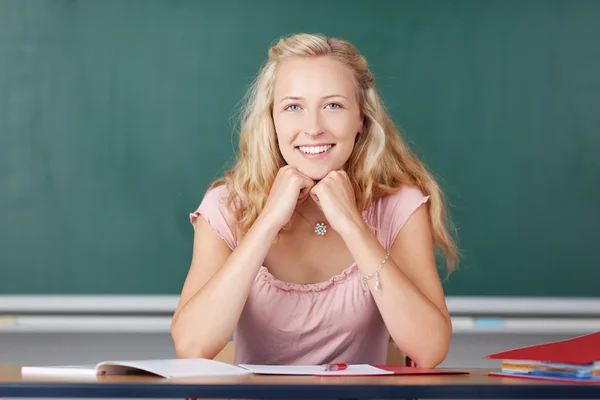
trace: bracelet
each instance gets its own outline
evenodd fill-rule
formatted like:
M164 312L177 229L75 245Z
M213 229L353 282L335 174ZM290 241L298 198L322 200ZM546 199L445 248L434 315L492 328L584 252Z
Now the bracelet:
M362 285L363 293L366 297L367 293L367 287L368 289L367 281L373 278L374 277L376 278L374 287L376 291L379 291L380 284L379 279L379 273L382 268L387 261L389 257L389 253L387 253L384 259L380 264L376 271L367 276L363 276L362 279Z

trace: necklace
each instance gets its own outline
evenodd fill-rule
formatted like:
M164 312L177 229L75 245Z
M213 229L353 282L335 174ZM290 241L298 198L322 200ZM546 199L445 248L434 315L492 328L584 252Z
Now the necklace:
M323 236L327 231L327 227L325 223L323 222L317 222L314 226L314 232L315 234ZM301 213L296 210L295 210L298 215L310 226L312 226L312 225Z

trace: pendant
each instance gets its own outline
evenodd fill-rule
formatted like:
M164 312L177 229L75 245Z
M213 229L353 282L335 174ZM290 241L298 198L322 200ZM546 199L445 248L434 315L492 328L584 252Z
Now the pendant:
M320 222L315 225L314 232L319 235L325 235L326 231L327 233L327 228L325 224L321 222Z

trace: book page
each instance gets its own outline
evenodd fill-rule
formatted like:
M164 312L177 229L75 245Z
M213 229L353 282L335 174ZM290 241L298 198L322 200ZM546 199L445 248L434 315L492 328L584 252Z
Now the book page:
M59 365L37 366L23 366L21 369L22 376L50 376L79 377L95 377L97 373L96 370L96 365L90 365Z
M377 368L367 364L363 364L349 365L346 370L328 371L324 371L320 365L262 365L240 364L240 367L245 368L256 374L287 375L308 375L331 376L350 376L355 375L359 376L370 375L384 375L393 374L393 372Z
M135 371L144 371L167 378L180 378L201 377L220 376L243 375L251 373L248 370L218 361L206 359L165 359L161 360L114 361L108 361L98 364L98 370L107 374L129 374Z

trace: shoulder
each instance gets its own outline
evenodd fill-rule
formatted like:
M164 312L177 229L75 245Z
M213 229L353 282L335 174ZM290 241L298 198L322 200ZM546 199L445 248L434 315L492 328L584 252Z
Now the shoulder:
M396 192L384 196L379 199L380 207L384 212L401 211L409 211L416 206L417 207L425 203L429 200L429 196L425 194L417 187L408 185L402 185Z
M227 201L229 192L226 185L220 185L207 191L201 201L199 206L195 212L190 215L191 221L193 224L195 221L194 216L196 217L200 214L209 215L213 215L217 213L227 216L229 213L227 209Z
M223 184L209 190L206 192L202 201L212 205L220 207L225 205L226 207L229 194L229 189L228 191L227 185Z
M429 196L424 193L418 187L407 185L402 185L397 191L377 199L374 205L377 217L380 236L384 246L389 250L398 234L407 221L418 208L429 201Z
M192 213L190 213L190 221L193 226L201 215L211 227L228 243L229 247L233 249L237 244L230 226L231 220L227 204L228 202L229 191L226 185L221 185L208 190L205 194L198 208Z

